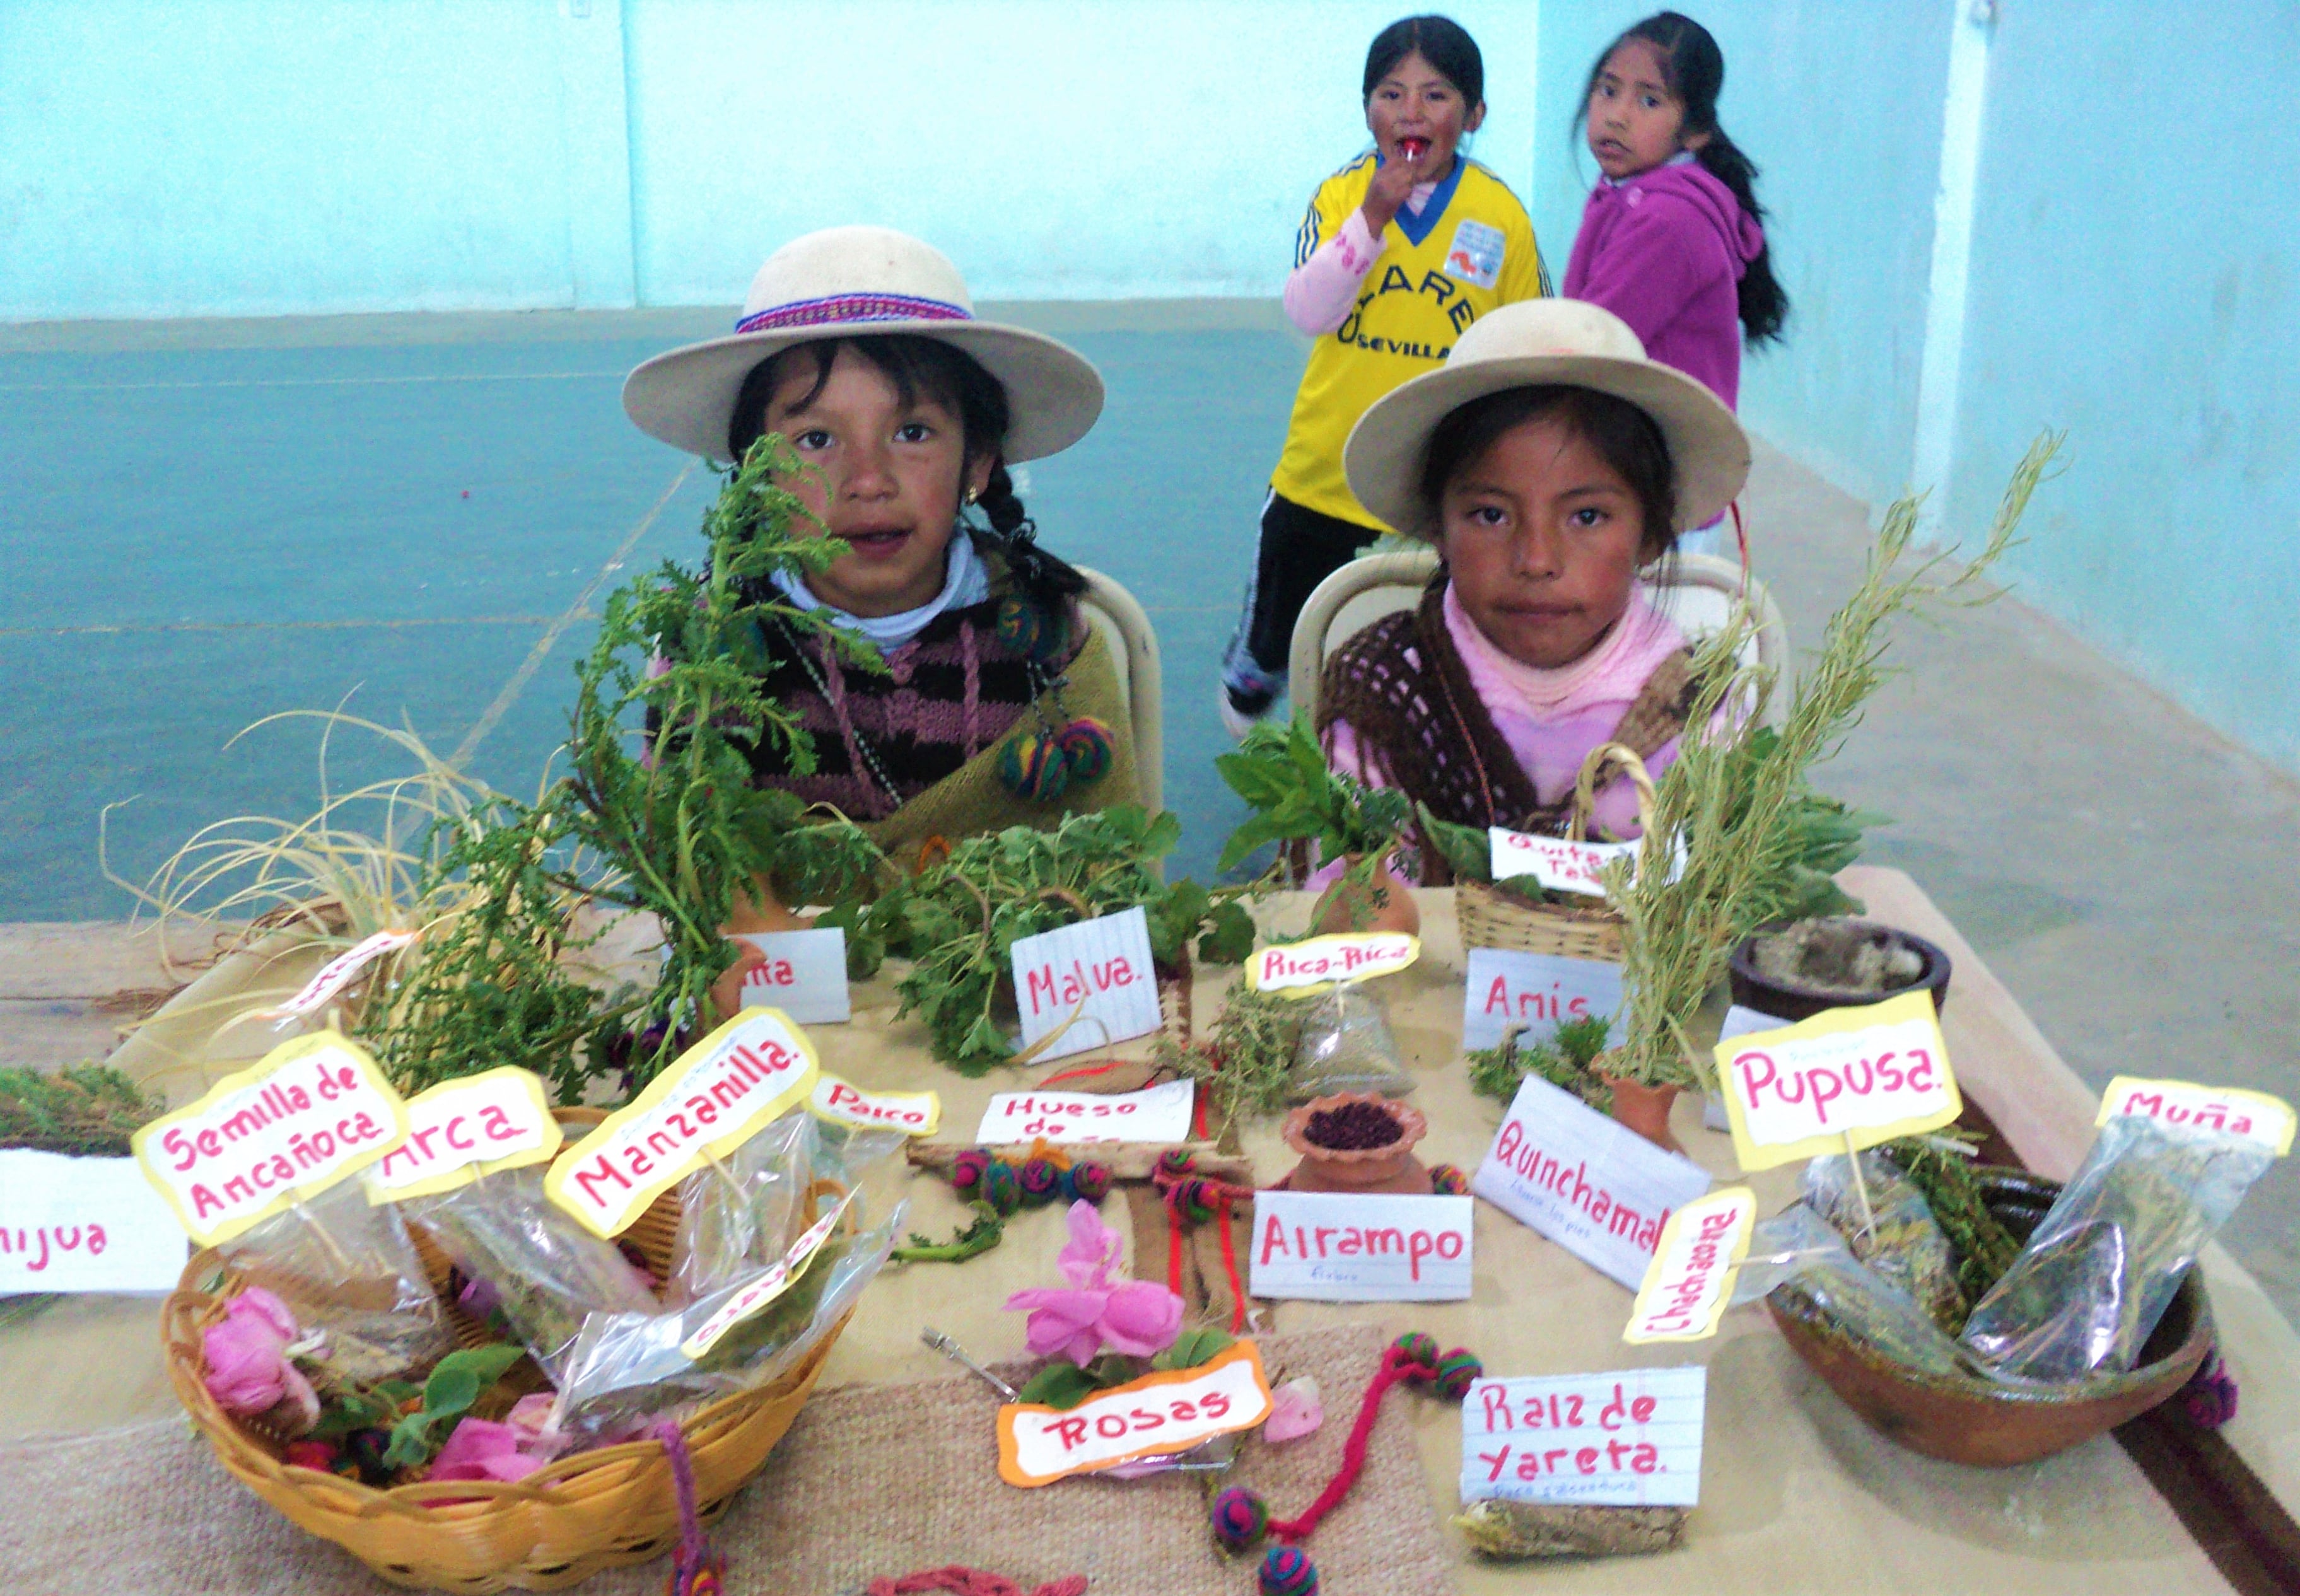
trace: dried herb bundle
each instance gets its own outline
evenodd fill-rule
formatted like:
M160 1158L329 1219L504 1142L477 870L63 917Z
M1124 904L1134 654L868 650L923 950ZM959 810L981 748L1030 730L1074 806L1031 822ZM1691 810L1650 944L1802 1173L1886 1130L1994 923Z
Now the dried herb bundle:
M23 1067L0 1067L0 1146L79 1156L128 1157L131 1134L162 1112L162 1105L121 1071L90 1062L65 1067L51 1074Z
M1162 1035L1154 1045L1154 1060L1213 1093L1221 1111L1221 1135L1239 1121L1268 1118L1284 1109L1293 1093L1293 1063L1310 1003L1277 993L1256 992L1239 980L1225 994L1223 1008L1204 1040L1184 1044Z
M1534 1074L1573 1094L1599 1112L1611 1112L1612 1093L1595 1070L1595 1060L1605 1050L1612 1028L1607 1016L1592 1015L1559 1022L1551 1036L1521 1046L1519 1038L1524 1027L1512 1027L1499 1046L1466 1053L1468 1076L1473 1091L1507 1105L1513 1100L1527 1074Z
M1979 1302L2019 1254L2021 1245L1989 1209L1974 1178L1968 1154L1960 1154L1945 1136L1910 1137L1881 1144L1876 1151L1897 1167L1920 1191L1955 1256L1959 1285L1968 1304Z

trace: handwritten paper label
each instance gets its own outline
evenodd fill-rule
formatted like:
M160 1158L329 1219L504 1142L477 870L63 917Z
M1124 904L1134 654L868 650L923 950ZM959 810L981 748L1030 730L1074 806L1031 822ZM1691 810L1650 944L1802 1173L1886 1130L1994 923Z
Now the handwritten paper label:
M1196 1093L1192 1082L1170 1082L1131 1093L1104 1095L1040 1091L993 1094L975 1137L981 1145L1013 1144L1042 1138L1050 1143L1114 1142L1169 1143L1188 1139Z
M176 1289L187 1261L188 1247L175 1216L133 1158L79 1157L20 1149L0 1150L0 1296L33 1293L163 1293Z
M1756 1218L1756 1199L1749 1187L1736 1186L1712 1193L1686 1205L1670 1218L1636 1301L1622 1340L1632 1344L1702 1340L1713 1335L1729 1303L1740 1262L1745 1259Z
M1624 1002L1621 968L1617 963L1478 947L1468 952L1464 1003L1462 1047L1466 1052L1497 1047L1513 1027L1518 1029L1521 1046L1548 1038L1562 1021L1597 1016L1616 1019Z
M380 1204L455 1189L485 1175L551 1160L560 1151L564 1136L551 1112L542 1082L528 1070L506 1067L436 1085L407 1101L408 1135L368 1173L370 1201Z
M1258 951L1246 964L1248 989L1307 998L1348 985L1401 971L1414 963L1420 952L1420 938L1408 933L1344 933L1314 937L1298 943L1269 946Z
M1218 1435L1250 1429L1269 1416L1272 1400L1255 1342L1242 1340L1205 1365L1182 1371L1158 1373L1101 1392L1069 1410L1033 1404L1008 1404L998 1411L999 1474L1008 1484L1027 1489L1074 1475L1104 1469L1138 1459L1179 1453Z
M680 1352L691 1361L702 1359L730 1329L770 1304L786 1291L831 1234L837 1222L854 1198L851 1192L793 1242L784 1256L754 1280L739 1289L680 1345Z
M324 965L299 992L279 1006L262 1010L250 1018L277 1018L313 1014L352 984L368 964L387 954L413 943L421 934L412 930L383 930L373 934Z
M1668 1220L1676 1209L1708 1190L1711 1176L1688 1160L1662 1150L1538 1076L1529 1076L1521 1085L1488 1152L1472 1179L1471 1190L1634 1292L1642 1284Z
M1698 1500L1705 1409L1705 1368L1695 1366L1562 1376L1481 1380L1473 1384L1462 1404L1462 1498L1589 1505L1696 1505Z
M1145 913L1139 907L1019 940L1012 944L1012 968L1024 1047L1031 1047L1059 1029L1062 1033L1036 1058L1051 1060L1158 1031L1162 1024Z
M914 1136L932 1135L939 1125L939 1097L934 1093L868 1093L825 1071L818 1076L810 1101L811 1110L820 1118L861 1127L896 1129Z
M775 1009L746 1009L688 1050L633 1101L561 1154L544 1180L546 1195L597 1235L612 1239L638 1218L659 1194L713 1156L729 1155L766 1125L809 1098L818 1075L819 1060L804 1033Z
M1563 838L1529 835L1495 827L1489 827L1492 877L1496 882L1531 875L1546 888L1603 897L1603 871L1615 859L1636 856L1640 845L1638 842L1613 843L1573 842Z
M1755 1032L1785 1028L1793 1022L1736 1004L1729 1005L1719 1032L1720 1042ZM1704 1093L1704 1128L1729 1134L1730 1119L1725 1096L1721 1091Z
M1929 993L1912 992L1878 1004L1829 1010L1789 1027L1721 1040L1714 1054L1723 1084L1736 1151L1744 1172L1846 1150L1848 1134L1856 1149L1938 1128L1956 1119L1962 1107Z
M1471 1293L1473 1201L1466 1196L1362 1195L1265 1190L1255 1193L1250 1293L1256 1297L1335 1301L1430 1301L1467 1300Z
M784 932L742 935L736 938L760 951L767 961L748 972L738 993L744 1007L773 1007L800 1024L846 1023L852 1015L844 928L832 927Z
M2285 1101L2271 1095L2242 1089L2217 1088L2179 1081L2144 1079L2121 1076L2112 1079L2104 1095L2096 1125L2104 1125L2113 1117L2134 1116L2218 1132L2255 1143L2280 1157L2289 1153L2295 1136L2295 1112Z
M225 1077L194 1104L146 1124L130 1138L136 1158L193 1239L204 1246L229 1240L296 1200L307 1198L369 1167L398 1143L406 1128L405 1106L363 1048L329 1031L286 1042L248 1069Z

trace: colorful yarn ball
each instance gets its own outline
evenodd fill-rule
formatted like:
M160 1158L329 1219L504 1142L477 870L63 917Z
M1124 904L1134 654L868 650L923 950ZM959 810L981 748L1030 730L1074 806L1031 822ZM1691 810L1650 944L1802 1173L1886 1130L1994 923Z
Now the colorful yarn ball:
M1159 1156L1156 1168L1160 1176L1177 1176L1188 1174L1195 1168L1196 1154L1188 1150L1177 1148L1169 1150Z
M1436 1393L1447 1401L1460 1401L1466 1396L1472 1384L1483 1376L1481 1361L1466 1349L1457 1348L1446 1353L1438 1362L1433 1384Z
M1089 716L1074 719L1054 735L1067 767L1069 782L1074 786L1083 786L1096 781L1108 770L1112 758L1112 732L1107 725Z
M285 1460L289 1466L304 1467L323 1473L335 1471L340 1458L339 1450L327 1442L302 1439L288 1442L285 1451Z
M1014 795L1028 800L1052 802L1059 797L1069 782L1069 766L1058 742L1036 733L1024 732L1010 739L1001 750L997 769L1000 782Z
M1438 1164L1429 1170L1433 1195L1456 1196L1468 1194L1469 1189L1469 1176L1459 1167L1449 1164Z
M1266 1503L1258 1494L1244 1487L1229 1486L1215 1493L1209 1511L1214 1539L1227 1552L1242 1552L1262 1540L1271 1514Z
M1062 1172L1052 1160L1043 1157L1034 1157L1025 1160L1016 1171L1016 1180L1021 1203L1029 1207L1044 1206L1061 1193Z
M1098 1163L1088 1161L1075 1165L1066 1173L1069 1189L1075 1199L1096 1203L1111 1191L1113 1180L1112 1173L1107 1167Z
M1170 1209L1188 1221L1200 1223L1214 1218L1217 1210L1212 1191L1213 1184L1202 1177L1192 1176L1179 1179L1168 1189L1165 1197Z
M949 1169L949 1177L954 1189L962 1194L972 1192L978 1187L986 1170L992 1160L990 1155L979 1149L967 1149L957 1153L954 1158Z
M1259 1572L1259 1589L1262 1596L1315 1596L1321 1585L1315 1566L1303 1550L1296 1547L1280 1546L1268 1550Z
M1021 1195L1016 1169L1012 1165L1002 1160L994 1159L984 1168L978 1185L978 1200L988 1203L996 1213L1003 1217L1012 1215L1020 1205Z
M1439 1359L1439 1350L1435 1338L1425 1333L1415 1332L1401 1335L1394 1344L1409 1364L1419 1366L1418 1370L1410 1370L1416 1377L1429 1378L1433 1376Z
M1009 594L1000 604L993 628L997 642L1009 652L1024 658L1044 662L1059 653L1066 638L1066 628L1036 603L1018 594Z

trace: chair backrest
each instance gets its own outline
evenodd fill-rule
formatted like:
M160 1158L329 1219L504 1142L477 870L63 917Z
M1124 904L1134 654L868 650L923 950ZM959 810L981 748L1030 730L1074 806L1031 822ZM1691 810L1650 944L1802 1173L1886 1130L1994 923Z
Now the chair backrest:
M1104 574L1080 567L1088 586L1079 603L1091 625L1104 635L1129 711L1138 784L1144 803L1154 815L1162 808L1162 675L1157 640L1146 612L1126 589Z
M1388 615L1414 607L1438 565L1435 549L1419 549L1365 556L1339 568L1313 591L1297 619L1289 648L1289 690L1296 708L1314 716L1319 683L1325 660L1354 634ZM1704 554L1684 554L1644 578L1649 597L1692 639L1720 629L1743 587L1738 562ZM1788 637L1780 612L1763 584L1753 576L1747 581L1748 596L1759 621L1754 638L1743 655L1745 661L1774 669L1779 686L1769 700L1763 723L1778 723L1788 686Z

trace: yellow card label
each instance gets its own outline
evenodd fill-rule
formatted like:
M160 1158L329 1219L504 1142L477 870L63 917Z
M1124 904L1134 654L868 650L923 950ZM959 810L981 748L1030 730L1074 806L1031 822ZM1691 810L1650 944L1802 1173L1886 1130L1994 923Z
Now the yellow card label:
M1685 1205L1665 1225L1622 1337L1631 1344L1701 1340L1714 1334L1729 1304L1738 1268L1746 1256L1756 1217L1756 1198L1749 1187L1738 1186L1718 1190Z
M1421 944L1417 936L1403 932L1333 934L1261 949L1247 962L1246 976L1249 990L1306 998L1331 991L1336 987L1402 971L1417 960Z
M760 1129L808 1098L819 1072L818 1056L803 1031L777 1009L746 1009L688 1049L633 1101L561 1154L544 1180L546 1195L595 1234L611 1240L637 1220L656 1197L713 1157L729 1154Z
M1714 1054L1726 1097L1732 1136L1742 1170L1751 1172L1828 1153L1859 1148L1938 1128L1957 1119L1962 1106L1929 993L1915 991L1877 1004L1829 1010L1793 1027L1738 1035L1718 1043Z
M1247 1429L1262 1423L1271 1411L1272 1399L1255 1342L1243 1340L1202 1367L1154 1375L1102 1392L1068 1410L1036 1404L1008 1404L998 1410L999 1475L1011 1485L1035 1488L1079 1473L1096 1472L1143 1458L1183 1452L1217 1435Z
M2104 1094L2096 1125L2104 1126L2113 1117L2138 1117L2215 1132L2256 1143L2280 1157L2289 1153L2295 1136L2295 1112L2289 1105L2273 1095L2241 1089L2212 1087L2188 1082L2145 1079L2121 1076L2112 1079Z
M232 1239L296 1201L310 1198L378 1161L400 1142L407 1127L406 1107L369 1053L338 1033L327 1032L286 1042L251 1068L222 1079L196 1102L142 1126L130 1140L135 1157L196 1243L212 1245Z
M939 1126L939 1098L935 1093L871 1093L855 1086L825 1071L819 1075L810 1098L810 1108L818 1118L860 1127L898 1130L913 1136L930 1136Z
M407 1134L367 1175L370 1201L379 1204L453 1190L489 1174L550 1161L561 1150L564 1135L551 1111L542 1080L526 1069L506 1067L436 1085L406 1101Z
M680 1351L690 1361L700 1360L736 1326L770 1305L788 1289L829 1238L838 1218L854 1199L851 1193L797 1238L783 1257L757 1279L739 1290L681 1344Z

